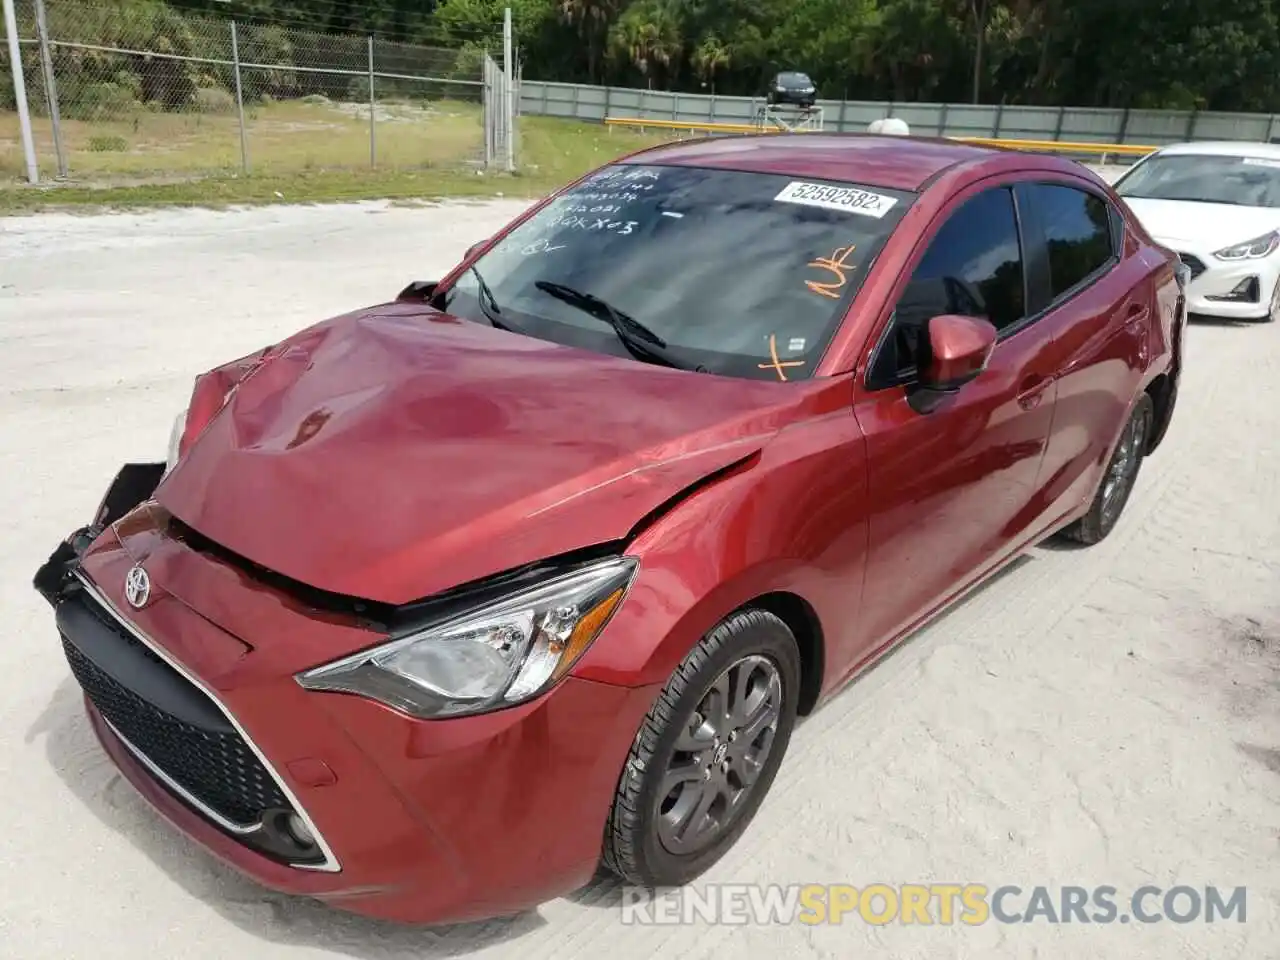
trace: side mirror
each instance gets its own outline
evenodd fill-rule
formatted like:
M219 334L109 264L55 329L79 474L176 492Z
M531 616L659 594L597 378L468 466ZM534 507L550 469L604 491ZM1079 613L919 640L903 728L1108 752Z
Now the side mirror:
M912 406L920 412L930 412L944 398L978 377L986 368L998 340L997 329L986 320L958 314L948 314L931 317L924 331L928 339L927 361L921 370L916 388L911 397Z
M439 281L413 281L397 295L396 300L403 301L430 302L434 295Z

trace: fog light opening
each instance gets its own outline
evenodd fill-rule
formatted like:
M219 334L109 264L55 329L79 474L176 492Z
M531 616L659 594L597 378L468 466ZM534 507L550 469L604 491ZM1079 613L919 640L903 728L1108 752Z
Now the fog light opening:
M1223 294L1214 294L1206 295L1206 299L1221 302L1228 302L1255 303L1260 301L1260 288L1259 279L1256 275L1241 279L1230 292Z
M309 859L320 853L315 835L302 816L295 811L289 810L272 810L262 818L263 839L277 854L292 859Z
M291 812L286 816L284 825L285 829L292 839L301 847L309 849L316 845L315 837L303 819L295 812Z
M1233 290L1232 295L1242 300L1256 301L1258 298L1258 278L1255 276L1251 276L1237 284Z

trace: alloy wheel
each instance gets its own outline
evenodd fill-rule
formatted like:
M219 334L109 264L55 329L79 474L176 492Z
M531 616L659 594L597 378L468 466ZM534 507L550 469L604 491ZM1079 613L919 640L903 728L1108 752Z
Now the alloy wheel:
M1108 527L1117 519L1139 467L1147 430L1147 417L1135 415L1130 421L1113 456L1104 484L1101 517L1103 525Z
M770 754L783 708L783 687L777 666L767 657L752 655L734 662L712 683L682 728L659 791L658 829L660 844L674 855L689 855L705 849L724 833L752 790Z

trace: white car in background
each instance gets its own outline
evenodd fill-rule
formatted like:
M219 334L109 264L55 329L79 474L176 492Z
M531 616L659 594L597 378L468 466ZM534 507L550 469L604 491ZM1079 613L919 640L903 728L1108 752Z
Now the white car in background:
M1169 145L1141 159L1115 183L1115 188L1156 242L1178 253L1192 273L1187 290L1188 313L1228 319L1270 321L1280 317L1280 145L1244 142L1206 142Z

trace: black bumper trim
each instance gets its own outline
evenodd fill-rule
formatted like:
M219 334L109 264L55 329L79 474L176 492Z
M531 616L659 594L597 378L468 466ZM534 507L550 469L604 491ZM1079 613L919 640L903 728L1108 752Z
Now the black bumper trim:
M128 463L123 465L110 485L100 504L94 519L93 526L104 529L125 516L140 504L152 497L164 476L166 469L166 463Z
M197 695L192 686L145 647L103 621L87 604L74 599L57 605L55 619L59 632L94 669L105 678L172 718L212 736L233 736L237 733L220 711L202 695Z
M72 574L80 558L96 538L110 526L147 500L151 498L164 476L166 463L128 463L121 467L102 498L92 524L77 529L58 546L33 577L33 587L47 602L56 607L60 601L75 585Z

